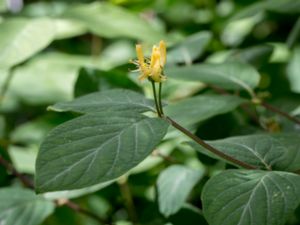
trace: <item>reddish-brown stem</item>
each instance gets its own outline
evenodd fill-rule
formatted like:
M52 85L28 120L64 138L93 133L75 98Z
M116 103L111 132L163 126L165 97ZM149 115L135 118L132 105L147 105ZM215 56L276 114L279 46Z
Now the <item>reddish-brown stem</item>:
M166 120L170 122L172 126L179 130L186 135L192 139L203 147L207 150L220 157L228 161L247 169L257 169L256 167L241 161L234 158L224 153L210 145L203 140L201 139L197 136L193 134L189 131L177 123L169 117L166 117Z
M300 121L299 119L288 114L288 113L281 110L265 102L262 102L261 105L267 109L276 113L280 115L285 117L291 121L292 121L300 125Z
M170 163L175 164L173 163L178 163L178 161L174 158L170 156L163 154L160 152L158 151L160 150L154 150L152 153L153 156L157 156L162 158L164 160Z
M284 117L285 117L291 121L292 121L300 125L300 119L297 118L292 116L286 112L283 111L263 101L262 102L258 104L260 105L267 109ZM230 93L223 89L219 87L212 85L208 85L208 87L209 87L216 91L217 93L225 95L230 95ZM259 122L259 120L254 117L253 117L250 115L254 120Z
M34 186L31 180L30 180L25 176L17 171L12 165L11 163L10 163L1 156L0 157L0 164L4 167L5 167L7 171L16 177L21 181L24 186L32 189L34 188Z
M105 220L101 218L97 215L87 210L80 207L80 206L73 202L67 199L64 203L63 205L64 205L77 212L85 215L97 221L101 224L108 224Z

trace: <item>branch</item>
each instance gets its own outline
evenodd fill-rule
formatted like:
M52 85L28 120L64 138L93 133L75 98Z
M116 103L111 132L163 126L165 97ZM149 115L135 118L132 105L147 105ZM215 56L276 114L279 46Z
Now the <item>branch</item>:
M0 155L0 163L5 169L6 167L6 170L16 177L19 178L19 179L25 187L27 187L31 189L34 189L34 186L31 180L30 180L25 176L17 171L12 165L13 164L11 164Z
M261 105L262 106L269 110L274 112L284 117L285 117L291 121L292 121L300 125L300 121L299 119L288 114L288 113L281 110L265 102L262 102Z
M68 199L60 199L57 201L57 205L62 206L64 205L77 212L85 215L97 221L101 224L108 224L106 220L91 212L87 210L82 208L77 204L73 202Z
M288 113L281 110L263 101L262 101L258 103L257 104L262 106L269 110L282 116L290 120L291 121L296 123L300 125L300 119L299 119L288 114ZM231 95L230 93L220 87L219 87L212 85L206 85L216 91L218 93L225 95ZM250 117L254 120L260 122L255 117L250 115Z
M219 150L208 144L197 136L193 134L189 131L177 123L169 117L166 117L166 120L170 122L172 126L179 130L186 135L192 139L206 149L216 155L228 161L238 165L244 168L249 169L257 169L257 168L251 165L236 159L230 156L225 154Z
M14 71L16 67L12 67L9 71L6 77L2 86L2 89L0 91L0 105L4 99L7 92L9 88L10 83L14 75Z
M160 157L164 160L169 163L174 164L178 163L178 162L175 158L168 155L163 154L158 150L157 149L153 151L152 154L154 156Z
M124 202L125 205L127 209L128 215L132 223L136 224L138 220L138 218L133 200L130 188L127 181L127 176L123 176L119 178L117 183L119 184L121 194L123 198Z

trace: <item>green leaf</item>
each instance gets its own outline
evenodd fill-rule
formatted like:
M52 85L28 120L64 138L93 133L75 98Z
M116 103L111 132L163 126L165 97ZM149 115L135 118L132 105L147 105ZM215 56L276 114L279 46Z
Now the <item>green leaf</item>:
M133 112L105 111L85 115L67 122L57 127L50 133L42 144L37 158L36 167L36 191L41 192L78 189L86 187L103 182L112 180L122 175L145 159L159 143L166 133L168 128L168 122L159 118L149 118Z
M0 224L7 225L38 225L42 223L44 219L50 215L54 210L54 203L43 198L39 196L36 196L34 192L30 190L26 189L16 188L0 188Z
M55 27L50 19L10 19L0 24L1 35L0 36L0 68L2 67L6 68L11 67L24 61L32 56L49 45L52 41L54 37L55 31Z
M241 104L246 102L246 100L236 96L208 95L201 95L182 100L172 105L168 105L165 109L165 113L171 118L178 122L182 125L186 126L193 125L197 123L217 115L222 114L229 112L233 110Z
M99 80L97 75L94 71L94 70L83 68L79 71L78 77L75 84L74 91L74 96L77 97L88 94L92 92L96 92L99 91Z
M226 154L256 167L262 169L271 169L289 171L296 171L300 169L300 143L299 145L300 135L298 134L294 134L263 134L242 136L232 137L224 139L213 141L207 141L207 143L220 150ZM214 155L208 152L199 145L195 143L191 143L189 144L197 150L214 158L219 158Z
M287 76L290 82L291 88L293 92L300 93L300 75L299 77L300 65L299 63L300 59L300 46L298 46L294 49L292 57L289 62L287 68Z
M252 64L254 66L259 67L269 62L269 60L273 52L274 48L273 46L269 45L257 45L259 46L255 46L243 49L235 50L230 54L228 59L227 60L227 61L232 60L239 60L240 62Z
M102 2L96 2L91 4L84 4L73 7L68 10L64 13L64 18L72 19L80 22L86 26L92 32L100 36L104 37L113 38L121 36L149 41L157 41L161 39L162 35L156 30L152 27L144 20L138 16L122 8L108 3Z
M73 95L73 85L77 76L77 72L80 66L75 66L65 61L58 63L52 61L50 55L44 55L42 56L36 57L24 65L17 68L14 72L13 77L10 84L9 92L13 95L19 99L19 101L25 102L28 104L52 104L58 101L64 101L72 99ZM29 88L34 87L36 88Z
M291 113L293 116L300 116L300 105L296 107Z
M0 0L0 12L4 12L7 11L7 5L5 0Z
M70 111L82 113L88 113L99 112L107 110L114 111L130 112L132 111L136 112L155 111L154 106L154 101L147 99L142 95L132 91L123 89L115 89L99 92L93 93L77 98L74 101L58 103L48 108L50 110L61 112Z
M238 12L231 18L230 17L230 21L235 21L254 16L255 15L259 13L265 12L266 10L270 11L274 11L280 13L288 13L286 14L293 13L299 13L300 11L300 3L299 1L291 0L268 0L264 1L258 1L244 8Z
M220 64L196 64L188 66L181 66L167 67L165 73L165 74L171 78L180 79L180 80L197 81L220 86L225 89L243 89L250 90L258 85L260 77L257 71L252 67L246 64L239 63L235 62L228 62Z
M81 35L87 32L87 28L81 23L78 21L73 21L75 20L56 18L52 18L52 22L54 23L55 27L55 39L61 39L72 38L72 37Z
M35 166L34 166L38 150L38 145L31 145L24 147L10 145L8 151L9 149L9 154L11 159L14 166L17 170L18 172L30 174L34 174L35 170Z
M47 199L51 200L55 200L63 198L71 199L73 198L77 198L88 194L93 193L102 189L108 186L114 182L115 181L107 181L109 182L105 182L101 183L88 187L80 189L72 190L61 191L51 192L44 193L43 196Z
M270 1L266 1L266 8L267 10L276 12L286 14L295 14L300 12L300 3L299 1L291 0L268 0Z
M184 63L182 62L190 63L201 55L204 51L208 44L212 38L212 34L210 32L206 31L202 31L197 33L196 33L188 37L182 42L169 51L168 52L168 63Z
M246 7L239 11L233 16L230 18L229 22L241 20L245 18L252 17L256 15L261 12L262 9L266 9L265 8L267 4L267 1L260 1L252 4L247 7Z
M294 47L295 43L296 45L298 41L300 36L300 17L298 17L298 18L289 34L287 39L286 41L286 45L290 48Z
M237 170L228 170L213 177L206 183L202 192L203 212L205 217L210 225L249 225L253 224L266 225L284 225L287 219L300 203L300 176L295 174L284 172L251 170L253 171Z
M179 165L175 165L169 167L160 174L157 182L158 190L158 195L159 209L161 213L167 217L179 211L183 205L192 189L195 185L201 178L204 174L204 171L191 169L187 167Z
M94 92L117 88L128 89L139 91L140 87L134 81L129 78L127 72L120 70L116 69L108 70L108 71L89 68L84 68L80 70L78 78L75 85L74 95L77 97Z
M5 117L1 115L0 116L0 138L3 138L5 134L6 122Z

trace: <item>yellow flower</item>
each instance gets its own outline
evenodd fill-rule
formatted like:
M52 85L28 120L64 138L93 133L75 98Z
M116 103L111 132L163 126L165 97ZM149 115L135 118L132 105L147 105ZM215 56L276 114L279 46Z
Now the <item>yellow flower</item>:
M163 74L163 70L164 66L166 63L166 46L164 41L160 41L159 46L154 45L152 51L151 57L150 60L144 57L142 46L139 44L136 45L137 60L132 63L136 64L138 66L138 70L140 73L139 80L143 80L147 78L155 82L161 82L165 80L166 80L166 78Z

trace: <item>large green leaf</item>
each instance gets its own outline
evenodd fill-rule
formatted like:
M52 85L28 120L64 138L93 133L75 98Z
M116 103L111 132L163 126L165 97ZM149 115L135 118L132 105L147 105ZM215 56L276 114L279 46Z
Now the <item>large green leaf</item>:
M187 167L179 165L175 165L169 167L161 173L159 177L157 182L158 190L158 195L159 209L162 214L166 216L170 216L180 210L187 198L191 190L204 174L204 171L199 170L191 169Z
M9 94L11 94L21 101L32 104L51 104L58 101L64 101L72 99L73 93L73 85L77 76L77 72L80 67L64 61L59 63L51 60L51 55L44 55L42 56L36 57L24 65L17 68L14 72L13 77L10 84L9 90Z
M186 63L190 63L202 54L210 41L212 39L212 35L210 32L206 31L203 31L196 33L188 37L182 42L177 45L172 49L168 52L168 63L180 63L184 62Z
M250 90L258 85L260 77L257 71L252 67L246 64L239 63L235 62L227 62L220 64L196 64L188 66L181 66L167 67L165 73L168 77L182 80L195 81L221 86L222 88L229 89L243 89Z
M101 92L97 92L93 93L77 98L74 101L58 103L54 105L49 107L48 109L61 112L66 111L70 111L82 113L88 113L99 112L107 110L116 111L128 112L132 111L139 112L151 111L155 111L154 106L154 102L151 100L146 98L142 95L132 91L123 89L112 89L114 90L109 90Z
M299 63L300 59L300 46L298 46L294 49L292 57L288 64L287 71L287 76L290 82L291 88L293 92L300 93L300 75L299 77L300 65Z
M262 1L257 1L247 7L244 8L236 13L230 20L231 21L235 20L235 21L239 20L256 15L257 14L263 12L267 10L270 11L274 11L280 13L299 13L300 11L300 3L299 1L291 0L266 0Z
M52 40L53 40L55 32L55 27L50 19L10 19L0 24L1 35L0 36L0 67L10 67L22 62L38 52L49 45Z
M200 95L195 97L190 98L180 101L177 103L168 105L165 109L165 113L170 117L181 124L185 126L194 125L194 124L202 121L217 115L222 114L229 112L233 110L238 106L247 101L237 96L208 95Z
M38 225L42 223L45 218L51 214L54 210L54 203L43 198L39 196L36 196L34 192L30 190L26 189L16 188L0 188L0 225Z
M138 164L149 155L154 148L161 140L167 132L168 124L166 121L159 118L149 118L134 112L102 111L102 112L85 115L67 122L54 129L46 138L42 144L37 158L36 167L36 191L41 192L77 189L93 185L102 182L112 180L120 176Z
M232 137L220 140L212 141L207 141L207 143L220 150L226 154L261 169L271 169L289 171L296 171L300 169L300 135L295 133L296 134L263 134ZM195 143L190 143L195 149L212 157L217 158L216 156L209 153L199 145Z
M156 41L162 38L162 35L156 30L152 27L144 20L138 16L122 8L108 3L103 3L96 2L91 4L84 4L76 6L71 8L65 12L64 17L78 21L85 25L90 31L98 35L111 38L120 36L127 37L149 41Z
M277 13L295 14L300 12L300 1L290 0L270 0L266 1L266 9L270 11L279 12Z
M53 18L52 21L54 23L55 27L55 39L63 39L81 35L87 32L87 28L81 23L78 21L74 21L74 20L58 18Z
M238 60L245 63L249 63L257 67L259 67L266 64L269 60L271 55L272 55L274 48L273 46L269 45L256 45L258 46L253 46L248 48L235 50L230 53L230 54L226 61L234 60Z
M250 225L254 224L265 225L284 225L287 219L300 202L300 176L295 174L284 172L251 170L253 171L235 170L229 170L219 174L212 178L206 183L202 192L203 211L206 218L210 225Z

